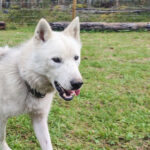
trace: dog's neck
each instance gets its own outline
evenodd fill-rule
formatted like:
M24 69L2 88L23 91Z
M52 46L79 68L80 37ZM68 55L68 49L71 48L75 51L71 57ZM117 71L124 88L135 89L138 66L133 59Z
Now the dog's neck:
M39 92L35 89L32 89L28 83L29 82L25 81L26 86L29 93L31 93L34 97L39 98L44 98L46 94L45 93L43 94Z
M34 97L39 98L43 98L46 94L54 91L54 89L52 85L48 80L47 78L43 76L33 72L33 71L24 70L23 73L20 73L21 76L24 81L25 84L28 90Z

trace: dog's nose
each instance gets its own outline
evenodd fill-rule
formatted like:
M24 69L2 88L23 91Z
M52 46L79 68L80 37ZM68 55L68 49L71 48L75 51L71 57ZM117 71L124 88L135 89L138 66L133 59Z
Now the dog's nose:
M73 90L77 90L78 89L82 86L83 82L82 80L73 80L69 83L71 83L72 89Z

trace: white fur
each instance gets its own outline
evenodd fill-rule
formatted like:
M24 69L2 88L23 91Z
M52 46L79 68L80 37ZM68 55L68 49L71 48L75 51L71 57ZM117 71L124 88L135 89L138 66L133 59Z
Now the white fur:
M72 22L63 32L56 32L52 31L49 25L45 19L41 19L38 24L35 31L33 38L26 43L21 46L17 48L10 48L8 47L0 48L0 150L10 150L5 139L7 118L18 115L23 113L27 113L31 116L34 129L36 135L39 141L42 150L53 150L48 130L47 121L48 115L52 101L53 96L55 92L54 80L57 80L65 89L69 90L71 89L70 80L75 79L82 79L78 68L80 61L80 59L75 62L74 57L76 55L80 56L80 52L81 46L79 32L80 34L79 20L77 16ZM47 93L45 97L40 99L36 98L28 91L24 81L27 81L31 87L37 90L42 93ZM54 57L62 57L62 63L56 63L51 59Z

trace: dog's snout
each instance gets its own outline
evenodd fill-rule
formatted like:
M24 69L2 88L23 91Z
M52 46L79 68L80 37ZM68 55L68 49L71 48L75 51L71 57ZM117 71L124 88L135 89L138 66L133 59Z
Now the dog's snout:
M76 90L80 88L83 84L83 81L81 80L72 80L71 82L72 90Z

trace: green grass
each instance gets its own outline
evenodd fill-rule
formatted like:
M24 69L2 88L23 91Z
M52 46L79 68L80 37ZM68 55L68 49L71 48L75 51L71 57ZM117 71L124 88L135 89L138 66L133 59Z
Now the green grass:
M80 69L84 79L84 85L80 95L70 102L66 102L57 96L55 96L48 123L53 145L55 150L143 150L148 150L150 146L150 32L109 32L103 33L99 32L95 33L90 33L86 32L81 34L83 44L82 55L82 61ZM13 150L40 150L38 142L34 135L30 119L27 115L22 115L20 116L9 119L7 127L7 139L8 143ZM16 30L0 31L0 46L7 44L12 45L16 45L22 41L32 36L33 28L23 28Z

